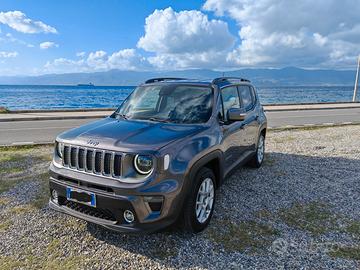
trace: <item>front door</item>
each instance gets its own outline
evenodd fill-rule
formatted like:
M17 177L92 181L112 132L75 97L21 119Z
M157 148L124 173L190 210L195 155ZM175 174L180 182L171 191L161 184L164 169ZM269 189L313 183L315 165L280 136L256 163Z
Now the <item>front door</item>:
M241 104L239 96L237 86L230 86L225 88L221 89L222 102L223 108L223 123L221 127L223 134L222 144L221 144L224 155L226 168L225 173L229 171L238 164L244 158L244 154L246 151L245 132L244 125L244 121L236 121L230 122L227 118L227 111L231 108L240 108Z

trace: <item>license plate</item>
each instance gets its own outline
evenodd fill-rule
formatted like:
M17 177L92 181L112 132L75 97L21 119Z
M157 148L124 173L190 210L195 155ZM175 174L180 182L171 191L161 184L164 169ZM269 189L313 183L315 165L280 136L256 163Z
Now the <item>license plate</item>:
M93 193L77 189L69 187L68 186L66 190L67 200L72 201L78 202L80 203L94 207L96 207L96 195Z

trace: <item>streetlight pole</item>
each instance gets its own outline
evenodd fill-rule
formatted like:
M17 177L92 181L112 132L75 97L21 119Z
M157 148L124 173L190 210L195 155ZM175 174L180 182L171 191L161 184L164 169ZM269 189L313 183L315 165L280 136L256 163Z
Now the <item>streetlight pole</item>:
M354 89L353 100L351 101L356 102L357 91L358 87L359 74L360 70L360 55L358 58L358 62L356 76Z

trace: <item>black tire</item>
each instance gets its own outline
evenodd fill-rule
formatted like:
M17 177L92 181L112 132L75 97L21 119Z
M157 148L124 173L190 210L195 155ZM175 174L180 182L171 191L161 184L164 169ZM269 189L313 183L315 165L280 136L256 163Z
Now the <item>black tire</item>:
M208 225L211 219L215 205L216 193L215 191L216 187L215 175L211 169L204 167L199 170L196 176L193 180L193 184L190 192L188 196L185 201L183 210L182 221L183 229L188 232L196 233L201 231L205 229ZM196 202L199 190L201 185L206 178L211 178L214 190L214 194L212 206L210 213L205 222L200 223L196 215Z
M256 152L249 162L248 163L249 166L255 168L260 168L264 160L265 154L265 137L263 133L261 133L258 139L257 147ZM263 141L263 147L262 152L263 150L263 155L260 161L259 158L259 151L261 151L259 148L261 141L262 139Z

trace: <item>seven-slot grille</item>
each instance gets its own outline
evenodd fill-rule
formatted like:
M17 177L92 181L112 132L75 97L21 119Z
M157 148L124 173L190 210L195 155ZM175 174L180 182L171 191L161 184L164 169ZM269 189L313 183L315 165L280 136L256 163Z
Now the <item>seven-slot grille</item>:
M77 170L95 174L101 174L106 176L118 178L121 176L121 172L122 154L120 153L110 151L93 149L89 148L82 147L69 145L64 145L63 152L63 165L66 167Z

